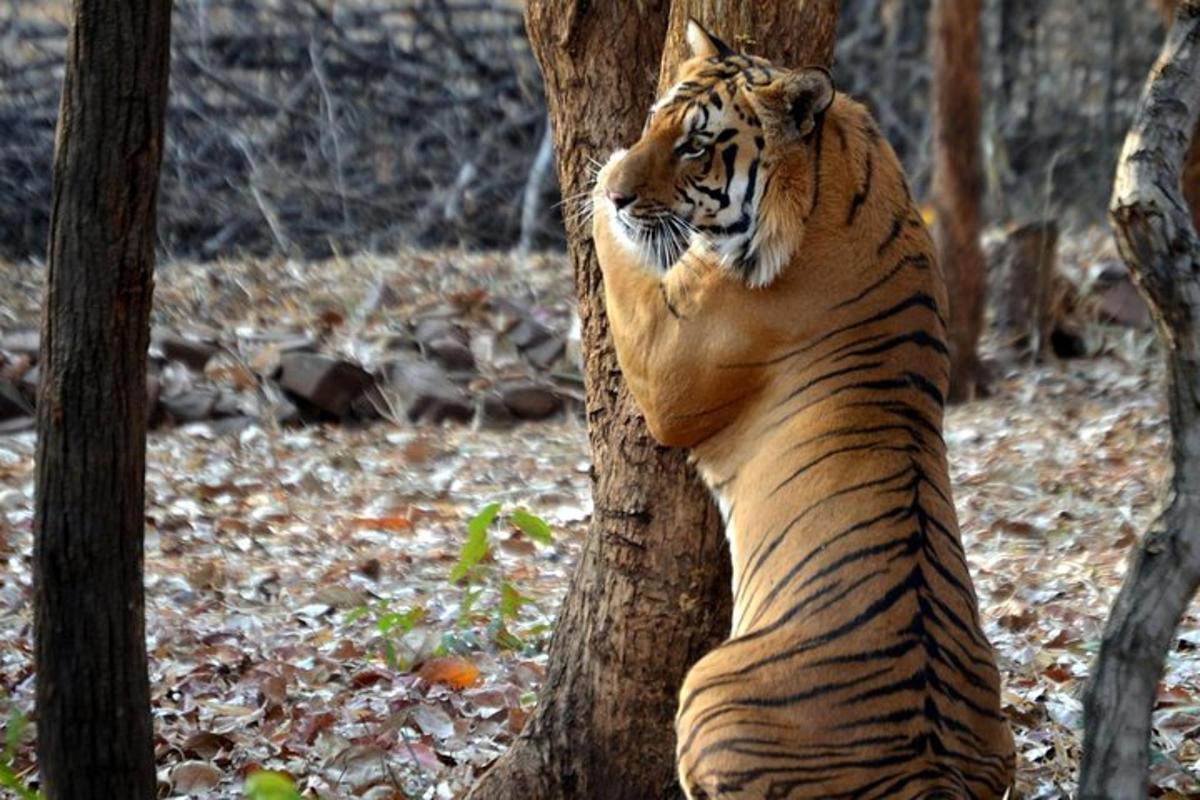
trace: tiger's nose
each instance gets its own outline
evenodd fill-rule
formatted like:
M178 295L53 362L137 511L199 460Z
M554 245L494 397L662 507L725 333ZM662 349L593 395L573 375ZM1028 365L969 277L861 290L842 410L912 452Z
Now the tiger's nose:
M620 210L630 205L636 199L636 195L630 194L624 194L609 187L606 191L606 195L613 204L616 209Z

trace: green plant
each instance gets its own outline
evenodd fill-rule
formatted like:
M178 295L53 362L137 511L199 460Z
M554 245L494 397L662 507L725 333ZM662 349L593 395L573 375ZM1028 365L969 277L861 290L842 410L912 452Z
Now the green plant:
M14 704L9 713L6 727L5 746L0 758L0 788L9 790L20 800L43 800L41 793L28 787L25 781L19 777L14 767L17 750L27 725L27 718Z
M389 668L398 671L405 670L419 654L407 638L426 616L426 611L421 606L393 612L388 600L381 600L374 606L359 606L348 613L343 620L347 624L372 615L374 624L380 635L380 655Z
M504 576L500 566L487 560L492 548L490 529L501 513L501 503L494 502L486 505L468 522L466 540L461 549L459 559L449 573L450 582L461 585L463 590L459 619L459 632L445 636L439 649L444 652L477 646L469 627L471 622L481 615L488 619L487 631L491 640L501 648L520 649L526 643L511 630L511 625L519 619L521 608L534 602L523 594ZM508 522L537 544L545 546L552 542L552 529L543 519L519 507L505 515ZM536 625L522 632L528 637L545 631L546 625ZM479 606L482 599L491 599L491 606Z
M301 800L301 796L296 788L292 779L284 773L262 770L253 772L247 776L244 786L244 795L247 800Z
M498 564L488 558L492 552L491 527L502 516L502 504L494 502L483 507L467 522L467 536L460 550L458 559L449 572L448 582L462 591L456 628L444 633L433 654L440 655L479 649L481 636L473 624L482 618L487 622L484 632L487 640L501 648L514 650L527 647L531 639L548 631L549 625L537 623L522 628L519 635L512 630L525 607L534 604L532 599L522 594ZM379 656L389 668L401 672L429 653L424 651L424 631L419 638L413 635L428 615L426 609L419 606L394 610L387 599L371 605L362 605L348 612L342 620L347 625L365 619L371 620L379 635ZM552 540L552 529L543 519L519 507L503 515L505 520L538 545L549 545Z

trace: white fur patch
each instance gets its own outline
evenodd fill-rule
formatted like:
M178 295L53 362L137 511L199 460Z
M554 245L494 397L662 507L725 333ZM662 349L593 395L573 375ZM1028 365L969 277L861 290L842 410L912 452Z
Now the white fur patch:
M725 533L729 547L733 571L732 589L735 593L738 583L738 569L739 561L737 553L737 542L734 532L734 526L732 516L732 503L718 490L711 488L711 482L706 475L705 480L710 486L710 490L721 514L723 520ZM736 631L739 623L737 616L737 610L735 607L732 625L732 630Z
M654 277L663 277L665 271L641 242L634 237L629 226L620 217L622 212L618 211L607 195L607 179L610 172L628 153L628 149L621 149L613 152L598 173L593 195L593 206L596 215L603 215L616 241L636 265Z

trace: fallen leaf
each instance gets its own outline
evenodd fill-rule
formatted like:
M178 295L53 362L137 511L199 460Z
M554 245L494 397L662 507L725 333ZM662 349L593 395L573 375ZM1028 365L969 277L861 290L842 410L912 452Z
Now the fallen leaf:
M474 664L462 657L444 657L431 659L423 663L418 670L420 677L432 684L442 684L457 690L462 690L475 686L480 680L481 672Z
M170 781L173 792L177 794L196 794L211 789L219 783L222 777L221 770L204 761L187 761L177 765L171 770Z

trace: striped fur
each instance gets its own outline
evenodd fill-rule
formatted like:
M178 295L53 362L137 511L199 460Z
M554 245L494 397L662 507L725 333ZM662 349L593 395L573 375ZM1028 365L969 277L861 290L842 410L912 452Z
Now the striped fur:
M640 142L611 158L596 182L594 233L618 360L653 435L664 444L687 447L725 515L734 571L734 622L730 639L696 663L682 689L677 721L679 775L690 798L1002 798L1011 784L1014 762L1011 734L1000 708L999 675L979 621L976 599L959 537L941 431L948 365L945 337L946 291L931 243L894 154L863 107L820 86L827 74L782 71L758 59L729 53L693 31L700 53L681 67L678 84L660 101Z

